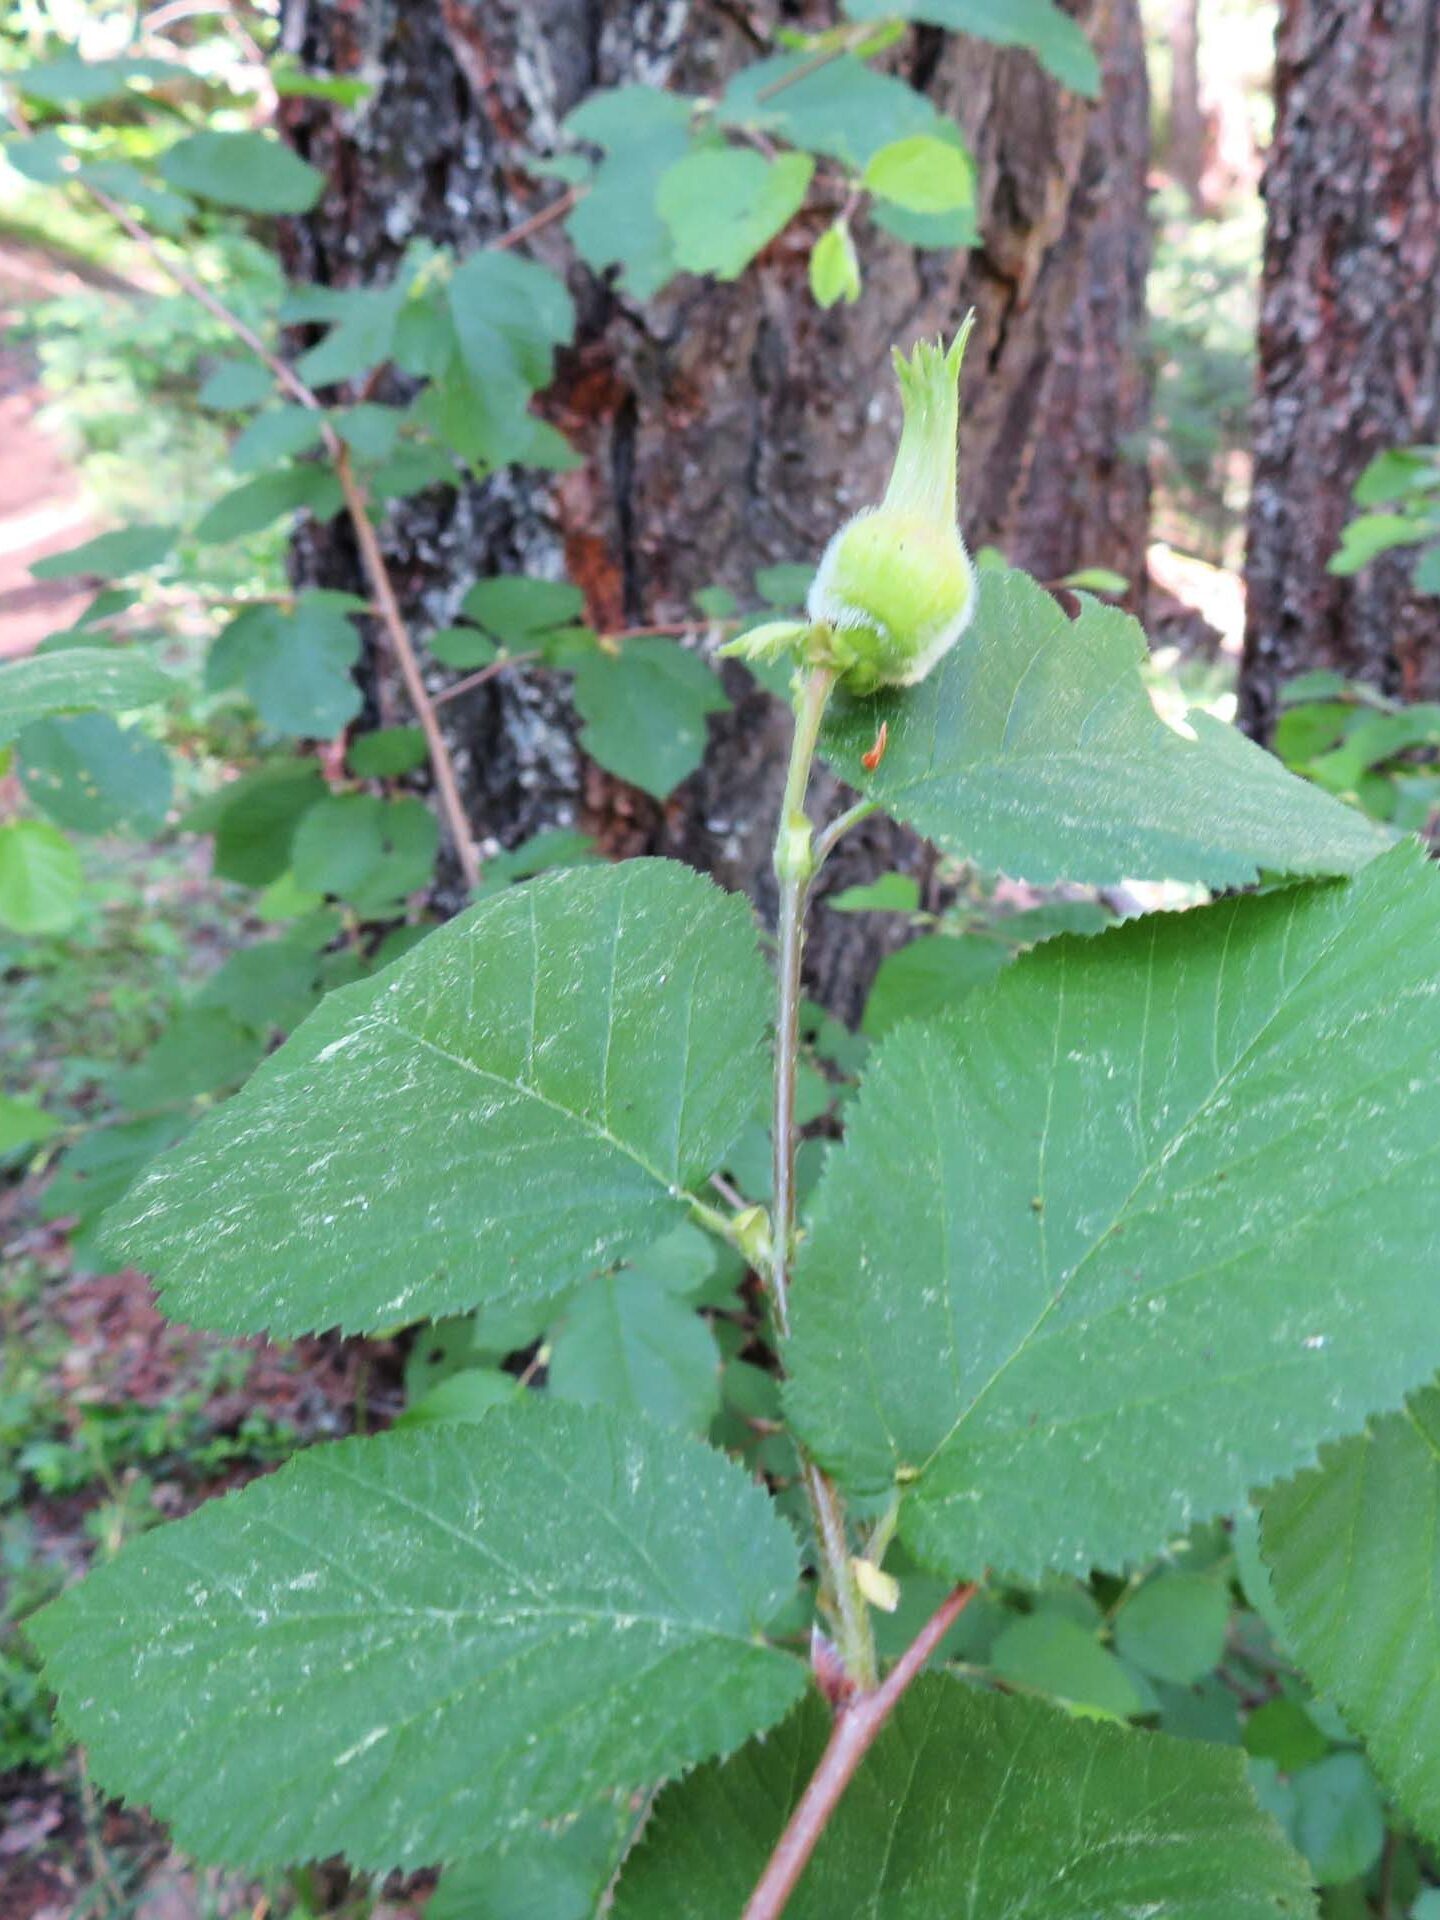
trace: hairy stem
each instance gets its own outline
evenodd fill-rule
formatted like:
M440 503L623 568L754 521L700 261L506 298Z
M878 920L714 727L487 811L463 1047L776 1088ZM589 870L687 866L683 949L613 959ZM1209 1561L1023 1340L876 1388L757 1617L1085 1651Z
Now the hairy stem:
M148 231L109 195L87 183L86 191L169 278L223 325L273 373L278 383L301 405L321 416L324 447L340 484L378 614L418 723L425 737L439 806L467 889L478 885L481 869L450 753L421 673L417 655L394 591L393 583L350 458L349 448L333 427L318 396L260 336L186 268L166 257Z
M778 1001L772 1126L773 1192L769 1285L777 1329L783 1341L790 1335L790 1275L796 1227L795 1183L796 1133L794 1118L798 1060L804 924L814 860L811 826L804 809L823 713L836 678L831 670L812 667L805 672L796 701L796 725L775 842L774 864L780 890L778 940ZM833 1483L801 1449L802 1478L809 1501L823 1573L822 1594L834 1617L841 1660L852 1684L863 1689L874 1685L877 1669L868 1609L851 1567L843 1505Z
M859 1695L838 1708L830 1740L745 1909L741 1920L778 1920L851 1778L899 1701L974 1594L974 1585L961 1585L952 1591L899 1659L882 1685Z

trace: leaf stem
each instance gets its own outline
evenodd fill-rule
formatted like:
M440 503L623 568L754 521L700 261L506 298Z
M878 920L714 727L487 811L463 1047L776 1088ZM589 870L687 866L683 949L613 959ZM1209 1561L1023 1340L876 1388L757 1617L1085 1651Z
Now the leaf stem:
M146 228L105 192L81 181L87 192L181 290L203 307L273 373L278 383L301 405L321 416L323 442L341 489L379 617L417 719L425 736L439 805L467 888L474 890L482 870L455 774L453 759L440 728L367 506L364 492L355 476L348 446L336 430L317 395L261 337L185 267L169 259Z
M778 1003L772 1124L773 1186L769 1286L778 1333L784 1341L790 1335L790 1273L796 1229L795 1174L796 1148L795 1110L805 913L815 864L811 828L804 806L824 711L835 682L833 670L813 666L804 672L795 701L796 723L775 840L774 866L780 889L778 937ZM834 1617L841 1660L852 1683L861 1689L874 1686L877 1668L867 1603L858 1588L850 1562L844 1510L837 1489L801 1448L802 1478L810 1505L823 1574L823 1592Z
M743 1913L742 1920L778 1920L855 1771L901 1698L975 1593L973 1583L956 1587L927 1622L880 1686L853 1698L838 1709L829 1742Z
M816 837L814 848L814 861L817 872L846 833L878 810L878 802L862 799L828 824Z

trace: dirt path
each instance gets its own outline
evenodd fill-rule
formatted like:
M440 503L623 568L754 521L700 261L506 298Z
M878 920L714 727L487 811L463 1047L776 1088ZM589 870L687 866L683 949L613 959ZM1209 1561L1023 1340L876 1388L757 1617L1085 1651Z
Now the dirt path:
M40 249L0 238L0 658L26 654L48 634L71 623L92 595L88 584L33 581L29 569L36 560L77 544L103 529L57 434L39 421L46 400L32 355L15 337L16 320L26 305L96 284L113 285L118 292L124 284L53 260Z

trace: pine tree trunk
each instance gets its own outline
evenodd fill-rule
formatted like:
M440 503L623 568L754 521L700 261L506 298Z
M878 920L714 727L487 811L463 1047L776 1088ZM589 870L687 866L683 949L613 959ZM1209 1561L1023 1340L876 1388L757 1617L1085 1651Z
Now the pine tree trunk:
M385 531L401 588L421 627L445 623L473 579L498 571L563 572L585 590L593 623L609 630L683 617L697 588L724 583L749 602L757 567L816 557L836 522L882 489L899 416L887 360L891 343L951 329L972 302L979 317L966 368L961 513L972 548L992 541L1046 579L1092 563L1143 581L1148 492L1144 469L1130 455L1148 406L1139 346L1148 248L1144 195L1149 116L1136 0L1075 0L1107 66L1104 105L1093 109L1047 80L1031 58L919 29L898 50L901 71L962 123L978 162L984 245L969 254L915 253L876 231L861 240L867 291L858 306L821 313L806 293L805 254L826 213L782 237L731 286L683 279L641 311L570 264L581 327L544 409L584 456L583 467L558 479L506 473L460 495L407 504ZM343 283L383 277L416 233L465 251L516 225L557 190L514 189L519 154L552 144L559 120L593 89L636 79L706 93L757 52L738 11L713 0L633 6L618 0L445 0L436 8L386 0L290 0L286 43L317 66L384 77L378 95L347 124L297 102L291 137L332 182L319 211L293 230L290 266L296 275ZM731 669L735 709L718 719L706 765L662 807L584 761L562 680L506 675L449 708L477 829L508 844L558 820L576 820L614 851L677 854L774 908L768 861L789 717ZM809 953L815 989L842 1013L855 1014L892 922L822 913ZM895 865L928 875L926 850L884 822L855 833L833 865L835 887ZM344 534L307 537L297 564L332 583L354 577ZM535 237L534 254L565 269L565 240L555 227Z
M1268 213L1259 337L1259 388L1247 561L1248 614L1241 688L1242 724L1259 739L1270 737L1283 681L1304 670L1331 667L1409 699L1440 696L1440 620L1435 599L1416 595L1409 584L1413 555L1392 552L1350 579L1330 576L1325 568L1353 511L1352 487L1371 457L1386 448L1440 437L1440 0L1284 0L1277 42L1275 138L1263 181Z

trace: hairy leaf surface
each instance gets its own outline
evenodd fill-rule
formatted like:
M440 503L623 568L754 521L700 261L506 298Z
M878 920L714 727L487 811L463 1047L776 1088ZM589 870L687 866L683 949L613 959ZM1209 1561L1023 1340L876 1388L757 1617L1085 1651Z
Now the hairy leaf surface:
M1233 729L1200 712L1191 717L1192 740L1168 727L1155 712L1140 676L1146 641L1136 621L1088 600L1075 621L1035 582L1017 571L986 571L974 622L932 675L917 689L837 703L822 749L837 774L948 852L1038 884L1064 880L1106 885L1128 878L1175 879L1226 887L1251 883L1262 868L1299 875L1349 872L1382 851L1390 836L1358 813L1295 777ZM888 749L875 772L862 766L882 721L888 722Z
M684 1191L713 1171L763 1094L767 983L746 904L675 863L638 861L555 874L490 898L433 933L379 977L334 992L240 1093L143 1178L113 1215L113 1246L157 1276L166 1311L193 1323L239 1331L379 1327L501 1300L544 1299L657 1238L685 1216Z
M134 1543L31 1623L65 1716L106 1790L149 1805L205 1860L268 1867L340 1853L372 1871L465 1857L615 1789L630 1789L728 1748L782 1715L805 1688L804 1664L760 1640L797 1579L796 1544L762 1492L724 1458L648 1423L532 1400L482 1418L311 1449L272 1476Z
M1303 1866L1253 1799L1239 1753L1078 1720L1037 1701L982 1693L938 1673L915 1683L848 1786L785 1912L791 1920L1079 1920L1144 1915L1146 1920L1269 1920L1315 1913ZM665 1792L622 1873L614 1920L733 1920L756 1881L825 1744L828 1715L813 1697L777 1731Z
M1432 1387L1415 1395L1403 1410L1322 1455L1319 1465L1265 1496L1261 1539L1275 1594L1295 1652L1316 1684L1335 1698L1378 1770L1429 1841L1440 1843L1440 1389Z
M901 1535L923 1561L947 1572L1117 1569L1312 1458L1315 1447L1393 1406L1440 1365L1434 1248L1440 1235L1440 1086L1432 1067L1440 1042L1440 876L1407 844L1345 884L1292 889L1147 919L1088 940L1049 942L941 1022L904 1024L882 1042L823 1178L794 1288L791 1413L822 1460L855 1486L908 1485Z

